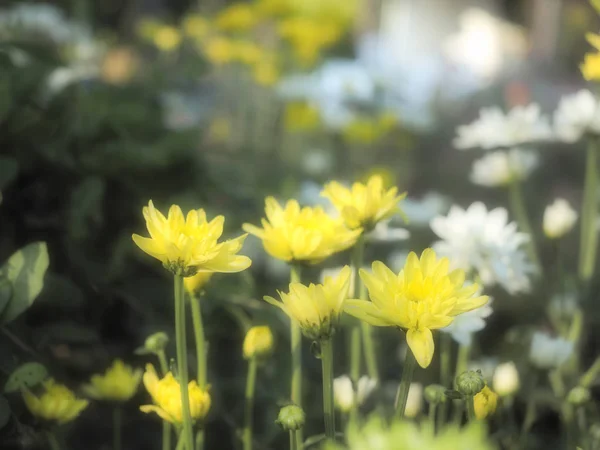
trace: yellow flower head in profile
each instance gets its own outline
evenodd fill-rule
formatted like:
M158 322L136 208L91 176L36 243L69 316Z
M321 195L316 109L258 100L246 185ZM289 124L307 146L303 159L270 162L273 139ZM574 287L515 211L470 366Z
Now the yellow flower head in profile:
M494 392L486 385L479 393L475 395L473 399L474 403L474 407L475 413L476 418L481 420L484 419L495 412L497 405L498 398L498 394Z
M170 52L176 50L180 46L182 39L181 34L177 28L171 26L163 25L158 28L153 36L153 40L156 47L160 50L166 52Z
M232 4L217 15L215 23L218 28L224 31L242 32L250 30L257 24L259 17L253 6L247 3L235 3Z
M116 360L106 371L104 375L93 375L89 384L83 386L84 392L92 398L99 400L104 400L120 402L124 402L132 398L136 393L142 377L142 369L135 370L130 366L126 365L120 360Z
M43 383L43 391L41 395L37 396L27 389L22 390L22 395L26 406L33 416L41 420L63 424L71 421L78 417L81 412L88 406L89 402L83 399L78 399L73 392L63 385L55 382L52 378Z
M480 286L476 284L464 285L465 273L461 270L449 271L449 260L445 258L438 259L433 249L426 249L419 259L413 251L409 254L404 268L397 275L378 260L372 264L372 274L361 268L360 276L368 290L371 301L359 300L347 300L345 309L347 313L376 326L395 326L406 330L407 342L419 365L424 368L429 367L434 353L434 344L432 330L446 327L453 322L455 316L487 304L488 296L475 296Z
M184 286L186 290L190 295L194 295L203 289L208 283L212 277L214 273L212 272L199 272L192 276L184 278Z
M164 378L159 379L154 367L149 363L146 367L146 371L143 376L144 385L154 401L155 405L144 405L140 407L140 410L145 413L155 412L164 420L177 425L182 423L182 414L181 391L179 382L175 379L171 372L167 373ZM190 414L193 421L201 420L207 415L211 405L211 399L209 393L199 387L195 380L189 382L188 386L188 390L190 409Z
M228 241L218 242L223 232L224 216L218 216L208 223L204 209L190 210L185 218L179 206L175 205L170 207L167 218L157 210L151 200L148 206L143 208L143 212L150 238L142 237L134 233L133 240L144 252L160 260L166 268L175 274L187 277L194 275L199 271L205 271L231 273L243 271L251 265L251 260L245 256L237 255L241 248L246 235Z
M323 284L311 284L307 286L300 283L290 283L289 288L289 293L278 291L282 301L278 301L271 297L265 296L265 300L283 310L290 318L298 323L304 335L310 339L316 340L327 339L333 335L345 302L348 296L352 272L349 266L345 266L336 277L325 277Z
M300 207L297 201L291 200L283 207L272 197L266 197L265 206L266 219L262 219L263 229L247 223L242 226L245 231L256 236L262 240L265 251L275 258L288 262L304 262L313 264L322 261L333 254L344 250L352 246L360 234L361 230L348 230L341 221L328 215L321 207Z
M593 33L587 33L586 38L591 45L596 49L596 53L587 53L584 58L584 62L580 65L580 69L584 78L589 81L600 80L600 35Z
M398 213L402 213L397 204L406 197L406 192L397 196L397 187L388 190L384 188L383 181L380 176L376 175L370 178L366 184L355 182L350 189L335 181L328 183L320 195L329 199L342 216L347 226L353 229L361 227L367 230L371 229L379 222L389 218Z
M286 130L290 132L305 132L312 131L318 128L321 122L319 110L314 106L307 102L301 101L295 101L286 104L284 114L284 125Z
M272 351L274 342L273 335L270 328L267 326L255 326L250 328L246 334L243 344L243 353L245 359L250 359L254 357L261 357L268 356Z

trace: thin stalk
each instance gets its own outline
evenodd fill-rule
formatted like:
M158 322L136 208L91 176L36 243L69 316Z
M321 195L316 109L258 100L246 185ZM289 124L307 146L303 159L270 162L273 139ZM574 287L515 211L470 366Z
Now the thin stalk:
M359 381L361 369L361 330L360 325L357 323L351 326L350 335L350 355L351 359L350 364L350 376L351 380L355 383Z
M455 375L455 379L461 374L467 370L471 346L467 345L459 345Z
M360 324L357 322L352 325L350 336L350 345L351 349L350 356L350 377L355 384L360 377L361 367L361 356L362 346L361 341L362 337ZM351 298L359 298L363 299L362 294L362 284L359 275L359 271L363 264L364 252L364 238L362 234L358 239L355 245L352 253L351 262L353 270L353 290Z
M415 358L410 348L408 348L405 359L400 383L396 400L396 416L400 419L404 417L410 386L415 368L417 363Z
M467 414L468 420L471 422L476 420L474 404L474 396L471 395L466 397Z
M185 442L184 433L180 433L176 447L176 450L183 450L187 447L185 447Z
M113 450L121 450L121 432L122 414L122 410L119 404L113 408Z
M429 424L431 427L434 434L435 434L436 428L436 420L438 408L438 403L434 402L429 404L429 409L428 414Z
M597 247L597 235L596 224L598 179L597 162L597 153L596 142L590 139L589 145L587 151L581 221L580 251L579 260L579 276L581 280L585 282L589 281L594 272Z
M243 450L252 450L253 428L254 400L257 366L256 356L249 359L248 372L246 382L245 398L246 402L245 407L245 423L243 433Z
M178 376L180 385L182 408L182 416L183 422L182 437L188 450L194 449L194 441L191 416L190 411L188 387L188 375L187 352L186 338L185 303L183 277L175 274L174 279L175 311L176 345L177 349L177 358Z
M207 380L206 371L207 373L207 366L206 362L207 358L206 352L205 339L201 309L200 298L195 295L190 295L190 301L194 331L196 349L197 365L197 381L199 386L203 389L205 388Z
M63 448L62 447L59 442L55 435L52 431L48 431L46 434L47 442L48 440L49 448L52 450L60 450Z
M323 339L321 342L322 379L323 387L323 403L325 430L327 438L333 440L335 439L335 418L334 411L333 388L333 343L332 339Z
M290 450L300 450L301 447L298 446L298 439L297 437L298 431L293 430L289 430Z
M171 450L171 425L168 421L163 421L162 426L162 450ZM167 360L164 350L160 350L157 355L161 369L162 375L165 376L169 371Z
M361 321L361 326L365 359L366 360L367 372L370 378L375 380L375 381L379 382L379 375L377 363L377 355L376 348L372 334L372 326L364 321Z
M439 333L440 339L440 381L441 385L448 389L452 389L451 368L451 362L452 340L450 333ZM450 405L450 401L446 401L441 404L439 410L439 417L440 427L443 427L447 420Z
M295 320L291 320L291 329L290 327L291 339L292 367L291 388L291 399L297 406L302 407L302 338L299 324ZM290 278L291 283L296 283L300 282L300 267L296 265L291 265ZM303 446L302 430L298 430L295 434L297 441L297 445L300 450Z
M541 273L542 268L538 254L538 251L534 239L535 235L532 230L523 197L520 181L517 179L513 179L509 185L510 206L512 211L516 218L521 230L529 235L530 239L527 244L526 249L532 261Z
M590 387L600 372L600 357L598 357L590 367L581 377L579 381L579 385L586 388Z

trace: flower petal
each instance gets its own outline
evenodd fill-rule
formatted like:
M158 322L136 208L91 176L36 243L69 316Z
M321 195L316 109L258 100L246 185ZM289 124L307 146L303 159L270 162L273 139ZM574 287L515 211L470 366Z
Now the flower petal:
M419 329L409 329L406 334L407 342L419 365L423 368L427 368L430 364L432 360L434 352L434 344L433 335L430 329L426 328Z

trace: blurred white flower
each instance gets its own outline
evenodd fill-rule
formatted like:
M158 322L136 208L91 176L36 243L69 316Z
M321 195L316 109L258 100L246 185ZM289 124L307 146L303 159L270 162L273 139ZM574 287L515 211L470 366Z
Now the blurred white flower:
M406 216L409 220L408 224L411 226L427 226L432 219L437 215L446 213L449 207L450 201L447 197L435 192L429 192L419 199L417 199L410 197L405 198L402 204L402 208Z
M423 384L414 382L410 384L405 412L405 416L408 418L413 418L418 416L422 409L423 405Z
M535 332L532 338L529 356L530 362L536 367L540 369L550 369L557 368L566 362L573 352L574 348L573 343L562 338L558 337L554 338L548 334L541 332Z
M203 104L196 95L190 95L190 93L186 93L174 91L162 92L160 96L160 101L163 111L163 123L165 127L171 130L183 130L192 128L198 126L202 118L202 109L199 105Z
M535 268L522 248L529 238L527 234L519 232L515 222L508 222L508 211L501 207L488 211L483 203L475 202L466 209L456 206L452 206L447 216L438 216L431 221L431 228L441 240L434 243L433 248L441 255L449 258L453 267L462 269L474 276L478 276L484 285L499 284L511 294L528 291L530 287L530 275L534 274Z
M303 155L302 165L304 169L309 175L317 177L329 173L334 163L332 155L321 149L314 149L307 152Z
M581 139L584 134L589 133L597 134L600 133L600 103L593 93L588 90L581 90L576 93L562 97L554 114L554 132L557 139L565 142L572 143Z
M505 115L499 107L483 108L480 112L480 116L476 121L468 125L462 125L457 128L457 136L452 143L456 148L462 150L477 147L485 149L493 149L518 146L524 144L549 139L552 135L550 126L547 118L541 115L540 106L534 103L527 106L516 106Z
M493 379L493 390L501 397L513 395L517 392L520 386L520 382L518 370L514 362L510 361L510 362L503 363L497 366L494 372Z
M388 220L377 223L374 229L366 235L366 239L372 242L394 242L401 241L409 239L410 235L409 231L403 228L399 227L394 227L390 226L390 221Z
M58 93L71 84L86 80L94 79L99 74L99 68L92 66L80 65L76 65L72 67L61 67L54 69L46 78L47 95L51 96Z
M546 236L551 239L556 239L561 237L568 233L572 229L578 218L578 214L571 206L567 200L558 197L553 203L546 207L543 218L543 229Z
M484 320L492 314L493 310L490 304L491 304L491 297L487 304L474 310L456 316L451 324L444 328L440 329L441 332L449 333L454 340L461 345L466 346L470 346L472 343L472 337L474 333L483 329L486 325L486 321Z
M346 375L343 375L333 380L334 396L334 402L336 407L343 412L349 412L355 405L359 407L365 402L377 385L376 381L366 376L361 377L357 382L356 391L350 378Z
M491 187L502 186L509 184L513 180L521 180L526 179L533 170L537 167L539 159L537 154L532 151L518 148L513 148L509 150L500 150L489 153L474 162L470 176L471 181L475 184Z

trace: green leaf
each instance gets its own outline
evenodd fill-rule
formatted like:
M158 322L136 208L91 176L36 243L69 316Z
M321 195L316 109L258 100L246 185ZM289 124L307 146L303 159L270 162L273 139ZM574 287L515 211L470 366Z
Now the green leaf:
M16 177L18 173L18 163L16 159L9 157L0 157L0 191L4 190Z
M31 388L39 384L48 378L48 371L42 364L34 362L26 363L18 367L9 377L4 387L4 392L7 393L17 392L23 387Z
M0 277L0 316L8 304L12 296L13 291L11 282L9 280Z
M0 325L9 323L29 308L43 288L44 276L49 264L49 259L46 244L43 242L37 242L28 245L15 253L10 258L0 269L0 274L11 282L13 287L13 293L9 303L0 316Z
M5 397L0 395L0 430L7 424L10 418L11 414L11 409L9 404L6 398Z

